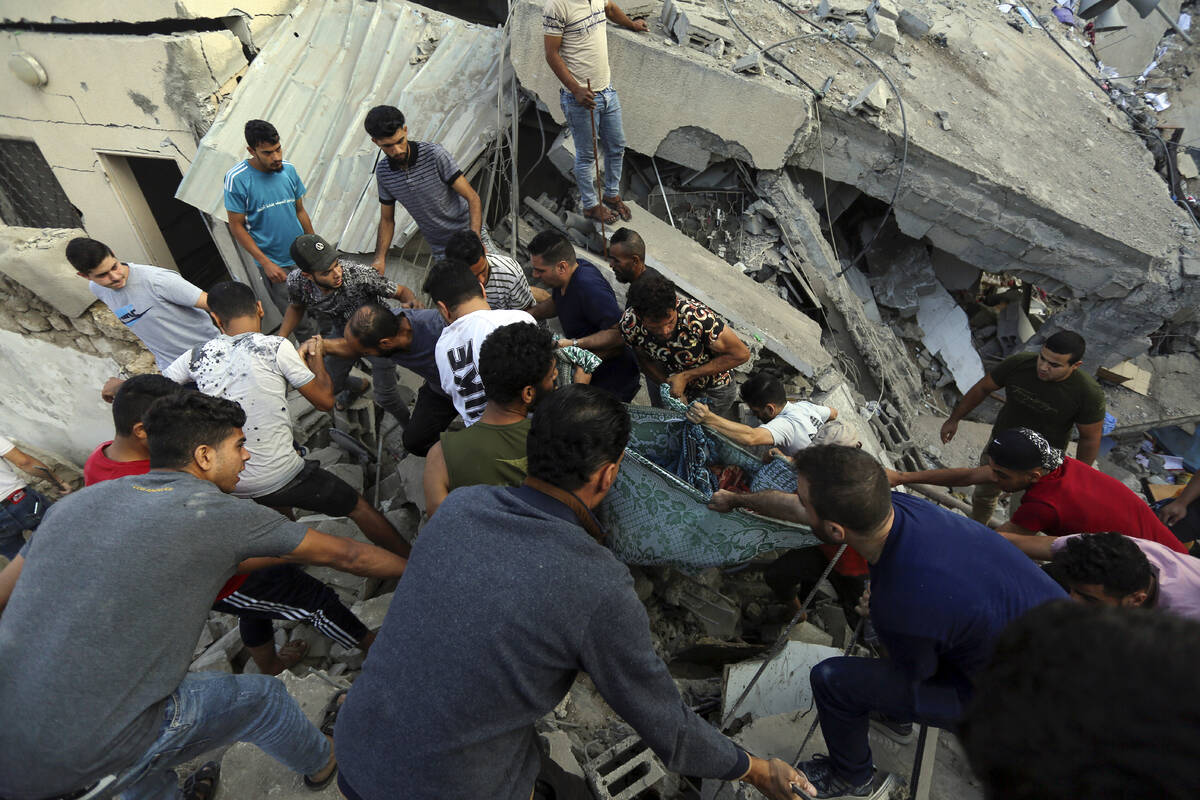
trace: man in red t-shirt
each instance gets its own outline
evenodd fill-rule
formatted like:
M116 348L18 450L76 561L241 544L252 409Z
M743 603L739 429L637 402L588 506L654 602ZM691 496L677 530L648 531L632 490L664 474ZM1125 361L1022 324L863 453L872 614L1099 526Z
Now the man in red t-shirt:
M963 486L994 482L1005 492L1026 492L1011 519L997 530L1015 543L1021 537L1043 532L1050 536L1114 531L1128 536L1157 542L1178 552L1187 554L1185 546L1158 518L1150 507L1124 484L1051 446L1043 436L1027 428L1015 428L995 433L986 450L991 464L975 468L936 470L888 474L893 485L919 483L947 486Z
M242 567L249 570L232 576L221 589L213 606L215 610L239 616L240 636L262 674L276 675L298 663L307 651L308 643L300 639L290 641L277 650L275 646L272 619L303 620L344 647L368 649L375 636L340 600L332 590L297 567L280 559L262 558L243 562ZM147 374L133 377L121 384L113 400L114 439L97 447L86 461L84 469L85 485L150 472L150 455L142 417L157 399L183 391L180 385L158 374Z

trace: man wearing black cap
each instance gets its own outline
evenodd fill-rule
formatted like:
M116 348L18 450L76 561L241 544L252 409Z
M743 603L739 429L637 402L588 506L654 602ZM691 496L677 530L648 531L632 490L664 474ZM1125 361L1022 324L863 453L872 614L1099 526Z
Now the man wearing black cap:
M997 433L992 437L986 450L988 465L970 468L888 473L892 485L919 483L947 486L966 486L995 482L1003 492L1026 492L1011 519L997 530L1021 547L1022 538L1042 532L1052 536L1113 531L1132 537L1155 541L1184 554L1187 549L1139 497L1121 482L1078 460L1066 456L1043 436L1027 428L1015 428Z
M1047 338L1039 353L1019 353L1004 360L969 390L955 407L941 429L941 441L946 444L955 436L959 422L993 392L1005 389L1006 399L991 432L993 437L1001 431L1022 427L1038 432L1055 448L1065 451L1073 425L1079 434L1076 456L1085 465L1091 465L1098 455L1105 410L1105 399L1102 389L1093 377L1080 370L1086 346L1084 339L1073 331L1060 331ZM989 480L976 487L972 500L972 518L986 524L995 508L1001 489ZM986 467L988 462L985 453L979 464Z
M303 319L306 311L310 309L320 318L322 335L339 338L352 313L365 303L397 298L405 308L421 308L420 303L411 289L387 279L371 267L341 262L340 253L318 234L303 234L293 241L290 252L297 268L288 275L287 284L289 305L277 335L287 337ZM394 363L385 358L367 357L374 378L376 403L402 422L408 421L408 409L399 395ZM356 359L327 353L325 360L339 407L343 407L368 387L364 379L351 379L349 373Z

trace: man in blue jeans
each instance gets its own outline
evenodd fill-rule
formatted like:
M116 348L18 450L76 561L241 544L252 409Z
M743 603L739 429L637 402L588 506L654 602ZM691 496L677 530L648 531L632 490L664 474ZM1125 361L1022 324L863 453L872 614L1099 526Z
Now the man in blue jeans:
M23 452L4 436L0 436L0 554L9 559L14 558L25 543L22 535L24 531L36 529L50 503L46 497L32 488L14 471L13 467L55 481L63 494L70 493L71 487L63 482L41 461Z
M217 591L234 572L261 566L263 561L324 565L372 578L400 577L407 560L380 548L313 530L259 504L229 496L249 455L244 446L245 414L237 403L194 392L184 392L157 400L144 417L152 471L87 487L54 505L40 531L0 577L0 797L17 800L122 796L123 800L210 799L213 777L185 796L171 768L224 744L248 740L313 783L329 782L335 769L330 740L311 722L277 679L263 675L189 674L195 644Z
M992 529L908 495L890 492L884 469L865 450L837 445L815 445L796 455L797 493L814 533L826 544L846 544L866 560L870 571L869 608L874 627L887 650L887 658L834 657L818 663L809 676L828 753L797 765L817 789L817 798L872 797L883 790L873 783L874 769L867 735L872 713L898 723L917 722L948 728L957 725L973 692L973 676L987 664L997 637L1007 624L1042 603L1066 597L1062 589L1030 560Z
M562 84L560 103L575 144L576 156L574 170L584 215L608 224L631 219L631 212L619 195L625 139L623 132L619 99L612 85L607 52L606 19L635 32L645 32L649 27L644 19L631 20L612 0L546 0L543 10L545 60ZM604 153L603 205L595 193L594 180L593 114L596 134Z

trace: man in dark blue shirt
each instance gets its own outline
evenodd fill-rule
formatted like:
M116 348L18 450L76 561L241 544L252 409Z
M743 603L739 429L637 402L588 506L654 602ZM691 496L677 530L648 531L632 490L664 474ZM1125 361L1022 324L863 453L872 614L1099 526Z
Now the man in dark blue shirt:
M324 341L326 354L343 357L380 356L387 358L425 379L417 394L410 418L400 420L404 425L402 443L407 451L423 457L457 415L457 411L441 387L439 372L435 360L434 349L446 322L436 309L413 309L393 310L377 301L361 305L352 315L345 327L344 339L332 339Z
M829 658L811 670L812 689L829 754L798 765L818 789L818 797L869 797L872 790L873 764L867 736L870 714L876 713L899 722L916 722L950 728L958 722L972 693L973 675L988 662L995 640L1007 624L1035 606L1066 596L1063 590L1020 551L991 529L919 499L891 491L883 468L865 451L841 445L810 446L797 455L798 496L815 534L828 544L846 544L868 561L870 617L888 653L887 659Z
M534 277L553 290L550 298L535 305L529 311L536 319L559 318L565 335L558 346L576 345L592 351L604 361L592 376L591 384L614 395L624 402L631 402L638 389L640 375L636 357L614 329L622 314L613 289L594 265L584 259L577 259L571 242L558 231L548 230L540 233L530 242L529 249Z

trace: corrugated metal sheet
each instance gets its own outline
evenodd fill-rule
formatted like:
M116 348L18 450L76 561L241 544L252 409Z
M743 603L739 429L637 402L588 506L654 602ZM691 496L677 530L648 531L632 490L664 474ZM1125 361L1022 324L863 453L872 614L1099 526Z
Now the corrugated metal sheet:
M220 219L226 219L222 191L223 174L246 155L242 126L249 118L270 120L280 132L285 158L294 164L308 187L305 203L317 232L348 252L366 252L374 250L379 207L372 170L379 153L362 127L368 109L379 104L395 105L404 112L411 139L441 143L465 169L497 135L497 88L507 81L507 62L501 59L502 30L477 26L406 2L355 0L312 0L300 5L262 50L200 144L196 156L177 192L178 198ZM416 227L398 204L396 244L404 243Z

